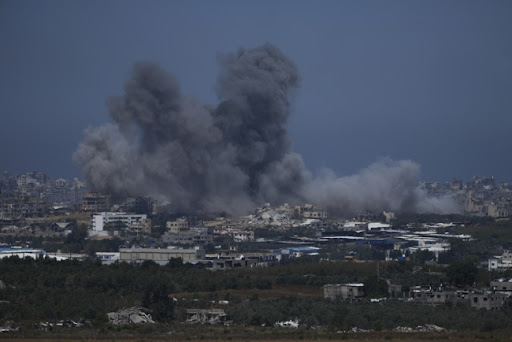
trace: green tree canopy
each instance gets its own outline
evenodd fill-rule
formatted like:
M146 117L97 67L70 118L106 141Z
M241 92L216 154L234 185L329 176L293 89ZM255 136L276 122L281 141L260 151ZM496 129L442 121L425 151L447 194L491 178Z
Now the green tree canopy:
M447 268L446 273L449 282L454 285L461 287L466 286L471 286L475 282L478 273L478 269L475 264L475 258L467 257L462 261L458 261L454 262Z
M377 277L378 276L375 275L368 277L364 282L365 291L367 296L372 297L386 297L388 294L388 285L386 281Z

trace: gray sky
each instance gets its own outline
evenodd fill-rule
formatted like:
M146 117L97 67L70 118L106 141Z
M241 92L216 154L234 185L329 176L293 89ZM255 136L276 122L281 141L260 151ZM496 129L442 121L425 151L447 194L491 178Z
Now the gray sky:
M70 159L87 127L101 125L109 120L105 104L107 97L120 94L134 62L140 60L154 61L176 76L184 93L195 96L203 103L218 104L214 88L218 70L217 55L236 51L240 47L250 48L269 42L277 46L296 63L302 78L302 85L294 101L294 109L288 127L295 151L302 155L308 168L315 173L327 166L340 176L354 173L382 157L413 160L421 165L423 180L447 180L455 177L469 180L473 175L494 176L500 181L512 181L509 133L512 127L512 1L412 1L56 1L26 1L0 0L0 169L15 173L38 169L54 177L80 175Z

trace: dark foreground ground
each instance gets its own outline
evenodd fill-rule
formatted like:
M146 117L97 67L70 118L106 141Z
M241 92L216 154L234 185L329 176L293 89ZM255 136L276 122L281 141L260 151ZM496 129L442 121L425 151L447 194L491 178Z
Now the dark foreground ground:
M57 331L45 332L47 331L25 333L21 331L4 333L0 334L0 341L26 342L69 341L107 342L118 341L148 342L169 341L299 341L305 340L310 341L402 341L406 342L425 341L448 341L452 342L473 341L512 341L512 329L487 332L466 332L416 333L394 332L390 331L353 333L328 331L291 329L280 329L272 327L259 327L255 328L233 327L226 328L184 325L172 325L156 327L151 326L133 327L112 327L104 329L61 329Z

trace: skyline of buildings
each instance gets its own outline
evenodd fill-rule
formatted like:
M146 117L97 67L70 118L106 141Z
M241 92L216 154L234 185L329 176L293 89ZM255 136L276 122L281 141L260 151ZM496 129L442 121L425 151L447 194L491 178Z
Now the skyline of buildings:
M6 203L11 203L10 210L16 216L24 217L34 215L41 215L46 212L45 205L54 207L54 209L63 208L76 209L88 212L102 212L113 211L131 212L141 214L149 214L157 211L158 202L150 197L130 196L113 200L110 195L93 192L88 189L86 181L76 178L71 180L61 177L54 180L42 171L30 171L16 175L11 175L6 172L0 173L0 192L3 216L9 208ZM450 196L455 199L464 213L468 215L487 216L498 218L508 217L512 212L512 182L498 182L492 177L475 176L471 181L467 182L456 178L446 182L434 181L430 182L422 181L418 182L418 188L424 190L429 196L436 197ZM327 211L321 207L315 212L307 205L301 208L306 212L299 215L312 219L326 219L328 215ZM286 203L270 203L276 207L286 205ZM271 204L262 203L263 208ZM293 206L288 209L294 210ZM13 205L16 201L17 205Z

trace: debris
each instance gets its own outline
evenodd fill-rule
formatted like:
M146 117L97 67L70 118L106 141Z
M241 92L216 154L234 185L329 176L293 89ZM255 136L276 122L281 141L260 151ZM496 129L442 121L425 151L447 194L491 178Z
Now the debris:
M373 330L369 329L364 329L356 327L352 327L348 332L357 333L364 333L373 332Z
M370 302L375 303L379 303L388 299L384 297L385 298L374 298L370 299Z
M446 330L447 329L431 324L426 324L423 326L418 326L414 328L410 327L405 327L399 326L392 330L394 331L399 332L445 332Z
M134 324L151 324L155 322L149 314L147 308L141 308L134 307L122 309L116 312L107 313L108 318L110 323L115 325Z
M85 324L90 324L90 322L82 319L78 322L77 322L73 320L62 320L55 323L49 322L40 322L35 324L35 328L39 330L48 331L52 331L54 326L57 327L64 327L71 328L80 327L84 325Z
M274 324L276 327L293 328L297 328L299 327L299 323L298 319L294 319L296 320L291 320L283 322L277 322Z
M226 319L227 316L223 309L212 309L208 310L204 309L187 309L187 323L194 324L213 324L226 325L229 323Z
M19 331L19 327L15 326L15 324L13 321L9 321L9 320L4 322L3 326L0 327L0 332L4 332Z

